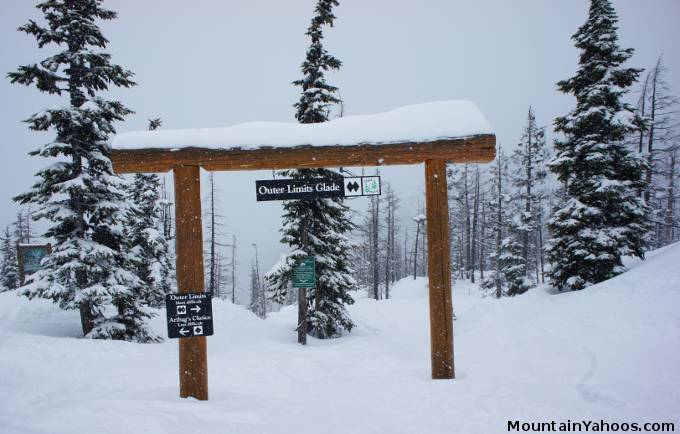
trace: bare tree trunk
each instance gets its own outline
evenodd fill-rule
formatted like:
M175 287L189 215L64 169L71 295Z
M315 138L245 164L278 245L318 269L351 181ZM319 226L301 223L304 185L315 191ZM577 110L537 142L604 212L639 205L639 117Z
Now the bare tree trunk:
M675 195L674 191L675 171L677 152L675 149L670 152L670 165L668 174L667 195L667 199L665 217L665 227L664 242L666 245L672 243L674 239L673 234L673 230L675 223L674 214L675 212L674 207Z
M172 216L171 203L168 195L164 176L163 181L163 229L166 240L170 240L173 238L172 233Z
M480 282L484 282L484 271L485 253L484 249L485 245L485 241L486 215L484 195L482 193L481 200L481 217L480 240L480 249L479 262L480 278Z
M231 282L232 286L231 297L232 304L235 304L235 299L236 277L236 236L232 234L232 247L231 270Z
M215 253L216 246L215 211L214 188L214 175L212 172L209 174L210 190L210 233L209 268L209 290L211 297L215 297L216 278L216 262Z
M393 197L390 216L390 234L391 232L390 241L391 245L390 249L391 259L391 281L392 283L396 282L397 278L396 274L398 266L398 254L396 238L397 233L396 228L396 223L395 218L396 210L397 206L396 197Z
M26 241L27 243L31 243L31 235L32 237L31 230L31 208L29 207L26 212Z
M407 249L408 243L408 232L407 227L404 227L404 259L403 276L401 277L406 277L408 274L409 267L409 263L408 259L409 257Z
M528 138L525 152L527 157L526 162L526 186L525 213L530 216L532 215L532 166L531 141L534 133L532 130L532 125L530 122L528 132L527 134ZM528 276L529 270L529 231L525 230L524 229L522 237L522 251L525 268L525 272Z
M466 278L470 279L471 259L470 225L469 191L468 190L468 166L466 163L464 166L464 187L463 191L464 197L464 231L465 253L465 260Z
M646 112L646 106L647 90L648 88L650 75L648 73L644 84L640 98L640 116L644 119ZM643 151L644 133L645 129L643 124L640 126L639 135L638 152L641 154Z
M215 285L213 297L221 298L222 294L221 290L223 281L223 259L222 255L220 251L217 251L215 259Z
M372 262L373 267L372 274L374 299L379 300L380 296L379 289L379 265L378 258L379 236L379 201L374 195L371 199L372 203Z
M649 204L651 192L650 189L652 184L653 166L654 133L655 133L656 108L657 102L656 104L657 83L658 81L661 58L659 58L656 67L653 71L651 87L652 92L650 104L650 121L648 131L647 166L645 179L647 187L644 196L645 202Z
M542 213L543 209L541 201L539 201L537 213L537 229L538 241L537 252L538 260L540 267L540 275L541 283L545 283L544 259L543 244L543 232Z
M470 256L470 268L471 272L470 279L472 283L475 283L475 271L477 251L477 227L478 223L479 201L480 191L479 180L479 170L478 166L475 166L475 184L473 209L471 237Z
M416 234L415 241L414 260L413 265L413 278L415 281L417 274L417 267L418 243L420 228L421 223L417 222Z
M385 261L385 299L389 299L389 288L392 269L391 262L393 258L392 251L392 223L391 219L392 209L392 204L390 194L391 192L388 185L387 207L386 214L387 226L387 230L386 237L387 235L386 245L387 249Z
M427 243L426 228L427 222L423 220L422 225L422 230L423 236L421 237L420 256L421 254L420 263L420 276L428 276L428 266L427 247Z
M464 251L464 235L462 232L458 238L459 250L459 278L464 279L465 277Z
M502 227L503 223L502 218L502 163L502 154L499 153L498 158L498 171L497 190L497 228L496 251L496 261L498 262L501 254L502 234ZM496 278L496 297L499 298L502 296L502 288L500 279ZM499 266L497 262L496 267ZM498 270L496 270L497 274Z

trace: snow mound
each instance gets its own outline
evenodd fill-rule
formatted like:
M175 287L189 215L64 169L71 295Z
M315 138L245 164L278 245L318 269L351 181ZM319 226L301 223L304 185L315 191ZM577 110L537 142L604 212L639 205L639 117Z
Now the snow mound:
M178 398L177 340L145 345L71 338L78 327L77 313L60 311L41 301L28 302L12 293L0 293L0 388L7 398L0 408L0 432L5 433L279 433L506 433L508 419L526 422L601 420L612 422L675 422L679 427L680 385L680 243L650 254L647 260L629 262L629 272L580 292L556 293L547 288L537 288L522 296L498 300L480 295L476 288L465 282L454 282L456 380L431 380L429 325L426 280L407 278L393 286L391 299L378 301L358 297L350 312L358 327L343 338L323 341L311 338L306 348L295 344L296 308L288 307L261 320L240 306L218 301L214 303L215 335L208 339L210 398L206 403ZM164 311L153 325L165 336Z
M123 133L114 138L112 143L113 149L137 149L199 147L219 149L228 149L232 148L253 149L261 147L290 147L304 145L320 146L422 142L492 133L489 123L474 103L462 100L450 100L405 106L380 114L349 116L317 124L307 124L272 122L252 122L221 128L144 131Z

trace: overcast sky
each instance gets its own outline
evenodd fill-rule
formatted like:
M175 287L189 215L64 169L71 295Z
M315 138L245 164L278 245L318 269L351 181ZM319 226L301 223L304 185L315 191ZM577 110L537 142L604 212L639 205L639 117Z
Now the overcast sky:
M589 0L340 0L335 28L325 30L326 48L343 62L342 69L327 79L340 88L347 115L374 113L409 104L446 99L468 99L477 103L506 148L513 146L520 136L529 104L534 106L539 123L550 126L554 117L565 114L573 105L573 99L557 93L554 83L575 73L578 56L570 37L587 18ZM308 42L305 35L316 0L143 0L109 0L104 5L119 12L119 19L102 24L113 60L134 72L138 87L112 93L137 113L118 126L118 132L145 129L148 118L162 116L165 129L225 126L248 121L294 121L293 105L299 92L289 84L298 77ZM9 223L18 209L10 198L27 189L36 170L46 163L25 154L52 137L29 132L21 121L37 110L61 104L59 99L40 95L35 89L14 85L0 79L0 129L2 133L2 181L0 188L0 226ZM280 209L277 203L255 203L253 180L270 178L270 173L229 173L215 175L220 187L227 232L238 234L241 285L245 285L254 242L259 245L261 269L267 269L284 249L277 245ZM615 0L621 46L636 49L629 66L650 68L662 52L669 70L668 81L676 92L680 89L680 58L676 43L680 40L680 0ZM41 18L34 1L0 0L0 70L4 74L23 64L39 61L49 55L49 49L38 50L33 39L15 29L29 19ZM404 215L413 215L422 199L422 167L382 168L383 182L392 182L403 195ZM352 203L357 209L366 207L361 198Z

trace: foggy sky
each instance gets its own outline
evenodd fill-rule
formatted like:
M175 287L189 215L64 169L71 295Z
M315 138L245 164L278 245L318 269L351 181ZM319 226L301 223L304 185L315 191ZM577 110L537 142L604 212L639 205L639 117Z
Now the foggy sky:
M577 67L577 54L570 37L587 18L588 0L409 0L340 0L335 28L325 30L325 47L343 62L342 70L327 77L330 83L339 86L347 115L380 112L407 104L448 99L468 99L477 103L506 149L519 139L529 105L533 105L539 124L547 125L573 107L573 98L557 93L554 83L572 75ZM305 34L316 0L193 0L119 0L105 2L105 6L119 12L119 19L102 24L114 62L134 71L138 87L111 92L137 113L118 126L118 132L145 129L148 118L162 116L165 129L225 126L248 121L294 121L293 105L299 92L289 84L298 77L308 42ZM2 133L2 183L0 187L0 226L11 222L18 208L9 198L29 188L36 170L48 163L25 155L54 135L31 133L21 121L40 109L63 104L64 100L39 94L36 89L11 84L0 79L0 126ZM254 243L258 245L262 270L270 267L284 249L279 244L280 204L254 202L254 180L270 178L270 172L217 173L226 232L238 235L241 286L245 286ZM621 45L636 50L628 66L651 68L661 53L669 70L668 81L677 94L680 89L680 60L676 43L680 40L680 2L676 0L615 0ZM41 19L33 1L0 0L0 69L4 76L18 66L39 61L54 52L50 49L37 50L34 39L15 30L29 19ZM422 166L382 168L383 182L390 181L402 195L402 213L405 219L415 214L423 191ZM360 198L351 204L362 211L366 205Z

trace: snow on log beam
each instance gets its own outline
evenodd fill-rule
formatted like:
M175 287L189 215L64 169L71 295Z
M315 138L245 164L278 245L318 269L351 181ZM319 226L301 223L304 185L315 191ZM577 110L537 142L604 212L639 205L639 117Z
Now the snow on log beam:
M223 128L132 132L119 135L113 141L112 159L117 173L146 172L164 172L181 165L200 166L208 170L261 170L295 168L371 166L421 163L429 159L434 159L462 163L481 163L491 161L495 155L495 139L487 120L473 103L465 101L443 101L404 107L380 114L344 117L320 124L303 124L268 122L254 122Z

